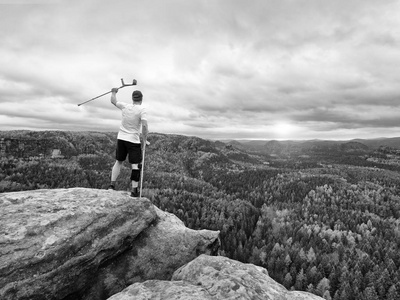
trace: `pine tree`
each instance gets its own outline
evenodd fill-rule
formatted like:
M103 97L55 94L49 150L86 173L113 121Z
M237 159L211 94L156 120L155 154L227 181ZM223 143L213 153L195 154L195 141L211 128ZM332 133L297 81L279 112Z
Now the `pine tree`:
M306 279L305 277L303 267L299 272L296 277L295 288L297 290L304 290L304 286Z
M325 300L332 300L332 298L330 294L329 290L326 290L322 296Z
M391 285L389 289L387 294L386 295L386 300L396 300L400 299L400 295L398 293L395 285Z
M316 292L318 295L323 296L325 292L326 291L330 289L330 283L328 279L324 277L325 278L321 279L317 286L316 291Z
M285 264L287 268L289 268L291 263L292 263L291 257L290 257L289 253L288 253L285 258Z
M375 300L379 299L378 295L374 287L370 286L368 286L364 291L363 295L363 299L368 300Z
M249 262L256 265L260 265L261 261L260 263L260 254L261 252L257 246L254 246L252 250L252 254L249 259Z
M315 292L316 292L313 284L311 283L307 286L306 291L310 293L315 294Z
M389 274L389 271L385 268L381 274L376 284L377 289L378 293L381 298L385 296L389 288L392 284L392 281Z
M287 289L290 289L291 288L293 283L293 279L289 271L285 276L283 284Z
M309 251L307 253L307 261L310 263L314 262L316 259L316 255L314 250L313 247L310 247Z
M352 299L352 290L350 284L347 282L345 282L340 288L335 295L335 300L338 299L336 300Z
M303 248L301 248L299 253L299 257L301 261L302 262L307 260L307 257Z

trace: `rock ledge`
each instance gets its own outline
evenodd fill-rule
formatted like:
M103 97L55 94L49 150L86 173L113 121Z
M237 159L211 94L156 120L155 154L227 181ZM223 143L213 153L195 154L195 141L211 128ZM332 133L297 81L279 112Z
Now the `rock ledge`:
M214 254L219 245L218 232L206 230L202 231L190 230L174 215L160 211L147 199L131 198L128 193L112 191L81 188L68 189L38 190L0 194L0 208L2 215L0 222L0 299L106 299L133 283L153 279L169 280L176 269L203 253Z

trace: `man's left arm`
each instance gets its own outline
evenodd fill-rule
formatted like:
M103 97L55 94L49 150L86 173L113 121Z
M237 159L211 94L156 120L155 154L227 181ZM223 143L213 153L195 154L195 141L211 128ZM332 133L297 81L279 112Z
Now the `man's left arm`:
M147 140L148 128L148 124L147 120L142 120L142 134L144 138L144 140Z
M145 107L143 107L141 111L141 118L142 132L143 140L145 141L147 140L147 136L149 131L147 117L147 111Z

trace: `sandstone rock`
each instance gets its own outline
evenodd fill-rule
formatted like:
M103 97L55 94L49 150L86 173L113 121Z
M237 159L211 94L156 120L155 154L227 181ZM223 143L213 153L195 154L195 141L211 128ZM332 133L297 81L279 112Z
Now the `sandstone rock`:
M109 298L109 300L172 300L184 299L203 300L227 300L232 299L243 300L247 299L256 300L323 300L323 298L317 296L306 292L294 291L289 291L269 277L266 269L250 264L246 264L220 256L216 257L205 255L201 255L179 269L173 274L172 281L148 281L141 283L136 283L130 286L123 291Z
M93 285L88 296L82 297L85 299L104 299L105 295L111 296L133 283L153 279L166 280L170 280L174 271L203 253L216 255L220 244L218 231L202 230L196 231L185 227L183 222L174 215L155 208L157 215L157 221L139 235L130 249L116 258L110 265L106 265L99 269L96 275L96 279L97 285ZM103 291L101 296L98 291Z
M71 189L39 190L0 194L0 204L2 215L0 222L0 299L61 299L76 291L82 290L91 283L92 278L100 265L124 252L131 244L135 237L152 223L157 216L153 205L146 199L132 201L130 197L122 193L110 191L77 188Z
M185 281L197 286L205 288L212 297L211 299L250 299L254 300L258 299L263 300L269 299L280 300L311 300L324 299L315 295L306 292L290 291L270 278L266 269L252 264L246 264L224 257L213 257L205 255L201 255L189 263L177 270L173 275L172 280Z
M185 264L201 253L212 253L219 245L218 232L207 231L195 231L186 228L181 221L174 216L159 210L146 199L131 198L126 192L121 192L79 188L69 189L39 190L0 194L0 300L13 299L105 299L132 283L149 279L170 279L174 270Z
M213 299L203 287L195 286L190 283L182 281L168 281L150 280L143 283L136 283L123 290L123 291L109 298L108 300L171 300L209 300Z

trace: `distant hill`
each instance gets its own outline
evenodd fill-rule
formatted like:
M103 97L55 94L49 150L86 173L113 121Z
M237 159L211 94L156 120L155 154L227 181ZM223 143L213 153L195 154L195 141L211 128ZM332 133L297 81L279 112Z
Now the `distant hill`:
M396 137L394 138L389 138L369 139L354 139L353 141L361 143L366 145L370 148L373 149L377 149L382 146L385 146L393 148L400 149L400 137Z
M247 140L227 141L223 141L224 143L232 145L236 148L245 151L255 152L273 155L300 155L308 154L310 155L317 152L351 152L368 153L376 150L383 146L400 149L400 137L396 138L365 139L343 140L286 140L282 141L274 140Z
M284 156L327 155L345 153L362 155L371 153L383 146L400 149L400 138L364 139L356 139L348 141L313 140L296 141L260 140L234 140L212 141L199 138L194 136L172 135L153 133L149 137L151 144L148 154L157 156L157 153L170 153L171 165L181 168L188 169L198 168L201 163L213 161L223 165L229 164L232 162L244 164L251 163L261 163L271 155L280 157ZM53 157L57 156L67 158L85 154L93 154L113 157L117 132L82 132L48 131L22 131L0 131L0 157ZM263 159L256 155L267 155Z
M336 152L359 152L363 153L372 150L366 144L356 141L340 141L318 140L292 141L291 140L283 141L272 140L270 141L264 141L262 144L261 141L249 141L241 142L242 146L241 149L249 151L253 151L273 155L304 155L306 154L311 155L314 153L324 152L328 153L333 151Z
M368 151L369 149L370 148L366 145L360 142L353 141L349 141L351 142L344 143L340 145L340 149L344 151Z
M58 153L64 157L67 158L81 154L108 154L114 151L114 145L117 134L110 132L79 132L57 131L0 131L0 157L7 157L11 155L15 157L51 157L54 153Z
M241 144L237 142L233 145L220 142L214 142L196 137L170 134L150 133L148 139L151 144L146 150L146 157L149 161L147 166L158 171L169 172L176 172L196 177L208 170L219 168L235 169L240 165L253 164L261 164L262 160L240 149ZM62 158L83 161L89 156L105 157L112 162L114 157L117 133L113 132L75 132L53 131L0 131L0 158L44 159Z

